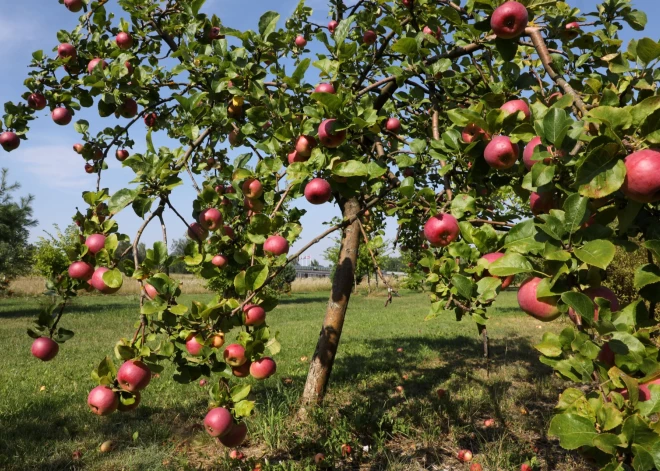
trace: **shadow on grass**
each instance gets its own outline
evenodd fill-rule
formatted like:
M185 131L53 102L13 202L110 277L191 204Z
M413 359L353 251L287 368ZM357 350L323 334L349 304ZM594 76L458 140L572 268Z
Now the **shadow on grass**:
M328 293L323 293L323 294L311 296L306 294L302 294L301 296L296 296L288 297L282 296L279 301L278 305L295 305L316 304L326 302L328 301Z
M99 297L97 301L89 301L95 298L90 297L83 303L76 303L67 305L65 309L65 313L82 313L94 315L100 312L108 312L115 313L119 311L130 311L133 306L137 314L139 311L139 304L135 303L131 307L130 301L122 302L109 302ZM30 303L30 306L21 305L17 303L9 305L0 305L0 319L12 319L38 317L42 310L47 304L45 298L41 298L40 302Z

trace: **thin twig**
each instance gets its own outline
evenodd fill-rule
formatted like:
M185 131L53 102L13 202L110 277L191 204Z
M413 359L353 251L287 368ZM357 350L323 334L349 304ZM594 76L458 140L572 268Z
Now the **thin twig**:
M370 255L372 260L378 276L382 279L383 283L390 289L393 289L389 283L385 278L382 273L375 256L368 244L369 242L368 238L361 221L358 218L358 225L362 234L366 247Z

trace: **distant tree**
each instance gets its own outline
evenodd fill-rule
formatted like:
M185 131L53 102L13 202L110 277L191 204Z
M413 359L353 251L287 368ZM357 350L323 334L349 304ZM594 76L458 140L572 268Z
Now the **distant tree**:
M189 241L185 238L175 239L172 243L170 248L169 255L175 257L183 257L185 254L185 248ZM170 273L189 273L189 269L188 269L183 261L177 261L170 266Z
M126 241L119 241L117 249L117 253L122 254L126 254L120 259L133 261L133 251L130 242ZM138 262L141 263L146 259L146 247L144 243L139 243L137 248L138 250Z
M400 257L393 257L385 254L382 258L381 267L380 265L381 270L389 272L401 272L405 271L405 267L404 263Z
M74 223L70 225L62 232L59 226L56 223L54 226L55 230L54 235L46 231L47 237L40 237L38 241L35 245L34 268L37 273L46 278L49 279L67 269L71 262L67 254L72 250L75 250L76 246L79 242L80 232L78 228Z
M355 283L358 284L366 277L370 281L372 277L376 278L376 273L373 260L369 251L370 248L374 253L378 266L382 269L382 264L385 260L387 256L387 243L383 241L382 237L376 233L370 234L368 245L361 244L358 251L358 255L357 264L355 272ZM334 275L339 257L340 243L340 239L334 239L334 245L328 248L324 253L325 258L331 263L332 270L331 275L334 279Z
M310 264L311 267L316 268L320 267L320 263L315 259L313 259Z
M29 232L28 228L36 225L37 221L32 218L32 203L34 199L33 195L21 197L18 203L13 198L12 193L20 188L20 184L16 183L11 184L7 181L8 169L2 169L0 176L0 293L8 288L9 281L17 276L28 274L32 267L33 246L28 243Z
M287 265L282 272L278 274L272 282L271 287L274 291L273 294L276 295L280 292L290 292L291 288L291 285L296 278L296 271L293 265Z

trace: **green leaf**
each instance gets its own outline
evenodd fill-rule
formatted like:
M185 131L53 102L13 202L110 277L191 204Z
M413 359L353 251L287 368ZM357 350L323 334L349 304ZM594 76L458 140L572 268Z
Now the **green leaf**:
M116 268L115 269L109 270L104 273L102 277L104 282L108 287L113 289L122 287L123 279L122 273Z
M613 243L607 240L595 240L589 242L580 248L576 248L574 252L576 257L583 262L603 269L606 269L612 261L614 257L616 249Z
M451 281L452 285L457 289L458 293L464 298L468 300L472 298L472 294L474 289L474 283L468 278L462 275L456 274L452 276Z
M571 234L579 230L586 221L588 216L587 213L588 198L583 197L576 193L569 196L564 203L563 207L565 214L565 229Z
M350 31L351 26L354 20L354 15L351 16L340 21L333 35L335 42L339 48L343 45Z
M642 60L643 63L648 64L659 57L660 57L660 44L657 42L649 38L643 38L638 41L636 49L638 57Z
M543 250L544 245L533 218L519 223L510 230L505 239L505 249L514 250L525 253L537 250Z
M648 249L651 250L656 257L660 257L660 240L655 239L657 240L648 240L644 242L643 246Z
M296 83L300 83L309 67L311 62L309 58L304 58L298 65L294 71L292 75L292 79L296 80Z
M607 433L602 433L595 437L592 444L604 452L612 455L616 455L621 442L618 435Z
M134 199L138 193L138 189L122 189L113 194L108 203L108 208L111 214L116 214L133 202Z
M407 37L402 37L397 42L392 45L392 51L398 53L410 56L416 55L418 49L417 45L417 41L413 38Z
M346 162L342 162L338 164L332 169L332 173L339 176L346 177L353 177L357 176L364 177L368 175L368 167L364 163L352 160Z
M491 263L488 270L491 275L500 276L506 276L515 275L521 273L528 273L534 271L533 267L529 261L522 255L515 253L507 253L506 255Z
M234 281L234 286L236 290L236 292L240 295L244 295L247 293L246 282L246 273L245 271L241 271L235 276Z
M244 399L247 398L251 390L251 386L248 384L239 384L231 388L230 393L231 398L233 402L239 402Z
M546 114L543 120L543 132L544 136L547 141L560 147L564 138L566 135L570 126L573 122L567 115L566 110L555 108L551 108Z
M629 128L633 122L633 118L629 108L619 108L607 106L599 106L589 111L588 117L607 124L612 127L613 130L619 132Z
M252 291L259 289L265 282L268 277L269 271L268 266L256 265L248 268L245 277L245 281L246 289Z
M178 305L170 306L169 311L173 314L177 315L181 315L185 314L188 310L187 306L180 304L176 304Z
M580 166L577 172L576 179L576 183L579 187L579 193L583 196L594 198L601 198L613 193L619 189L623 183L626 173L625 163L617 157L618 147L616 144L612 143L595 148L587 157Z
M635 272L634 281L634 285L637 290L639 290L649 285L660 282L660 268L653 264L647 264L638 268Z
M81 134L85 134L88 130L89 129L89 125L88 121L84 120L78 120L74 125L74 130L77 132Z
M317 101L325 106L330 112L334 112L338 110L342 105L342 99L335 94L315 92L311 94L311 98Z
M589 323L594 319L594 303L586 294L570 291L562 294L561 298L563 302L570 306L578 314Z
M538 344L534 346L539 352L548 357L559 357L562 353L561 342L558 335L550 332L546 332L542 337L542 341Z
M454 197L451 206L451 214L458 219L461 219L467 211L472 214L476 214L476 199L468 194L459 194Z
M253 401L244 400L234 404L234 414L238 417L249 417L251 414L255 406L255 402Z
M568 413L554 416L550 424L548 435L559 438L560 444L564 449L573 450L583 446L593 446L593 440L598 434L593 423L589 419L575 414Z
M275 30L278 21L280 17L279 13L271 11L268 11L262 15L259 21L259 32L263 39L267 40L269 35Z
M477 283L477 287L478 299L482 302L488 302L493 300L497 297L498 291L501 286L502 282L499 278L487 276L480 279Z
M654 414L660 413L660 385L656 384L651 384L648 386L651 397L646 401L639 403L638 406L641 414L646 417L650 417L653 413Z

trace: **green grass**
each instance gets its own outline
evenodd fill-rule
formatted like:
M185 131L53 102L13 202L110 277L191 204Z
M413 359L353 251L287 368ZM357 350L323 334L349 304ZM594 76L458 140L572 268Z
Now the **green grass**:
M264 469L295 470L314 469L312 457L322 451L336 469L404 470L429 469L468 469L454 458L459 448L470 448L486 470L517 470L522 462L532 459L543 469L561 470L586 469L586 465L544 435L561 383L539 361L533 346L546 330L559 330L562 324L543 325L519 312L513 292L504 293L493 310L488 328L491 342L491 360L486 364L475 324L468 318L458 323L451 315L424 322L429 300L424 294L404 293L389 307L383 308L384 298L355 295L351 301L325 406L315 411L307 423L301 424L294 416L309 364L316 342L328 297L324 292L286 297L268 319L273 331L279 331L282 347L276 376L255 386L253 395L258 404L255 416L249 421L250 437L243 450L249 460L241 464L227 460L227 450L205 434L200 426L207 405L208 391L197 384L181 385L171 379L173 370L170 366L143 391L142 404L135 412L99 418L87 411L86 395L94 385L89 373L122 336L131 337L138 316L136 296L79 298L62 320L62 326L76 331L76 336L60 348L59 356L50 363L39 362L29 354L31 340L24 332L39 309L39 297L0 300L0 333L4 355L0 372L0 469L127 469L134 470L179 469L251 469L259 461ZM111 453L99 453L99 444L112 439L117 447ZM341 456L341 444L350 443L354 452L348 457ZM495 418L498 426L487 429L482 425L485 418ZM440 386L449 392L442 400L435 393ZM395 392L396 385L404 386L404 393ZM83 455L75 461L72 457L77 450Z

